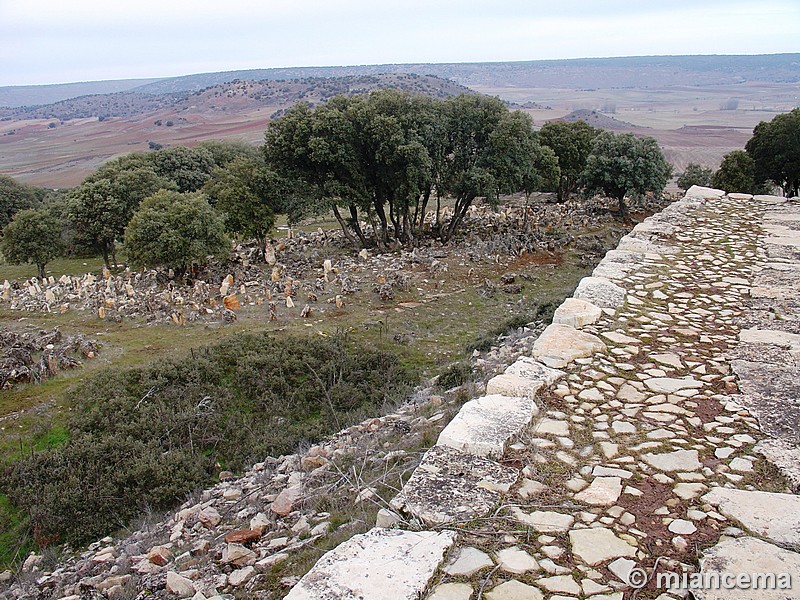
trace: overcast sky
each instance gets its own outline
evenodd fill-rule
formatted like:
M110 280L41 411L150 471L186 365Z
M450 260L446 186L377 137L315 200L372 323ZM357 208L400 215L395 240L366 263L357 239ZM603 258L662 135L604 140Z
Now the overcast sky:
M564 58L679 54L755 54L800 52L800 1L796 0L546 0L158 0L0 0L0 85L42 84L111 79L162 77L204 72L253 68L421 62L507 61Z

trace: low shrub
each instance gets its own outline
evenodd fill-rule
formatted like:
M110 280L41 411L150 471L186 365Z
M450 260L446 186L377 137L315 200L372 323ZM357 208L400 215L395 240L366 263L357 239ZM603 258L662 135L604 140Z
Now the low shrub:
M403 398L415 382L415 376L401 366L393 354L357 346L344 337L320 338L273 337L267 334L249 334L194 351L186 358L158 362L146 367L119 371L107 370L89 379L70 395L78 400L68 423L69 439L62 445L37 452L10 465L0 480L0 490L29 515L30 528L40 545L67 542L75 546L96 538L133 520L145 507L162 510L175 506L189 491L208 484L221 468L237 470L264 458L293 452L300 443L310 443Z

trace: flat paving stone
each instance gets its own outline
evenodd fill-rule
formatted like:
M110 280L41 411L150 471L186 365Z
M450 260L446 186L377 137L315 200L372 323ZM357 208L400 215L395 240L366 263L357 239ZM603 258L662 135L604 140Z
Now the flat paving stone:
M686 389L700 389L705 385L702 381L698 381L690 376L680 378L658 377L649 378L644 381L645 386L652 391L658 393L672 393Z
M642 458L650 465L662 471L673 472L696 471L702 466L699 460L699 456L697 450L675 450L677 451L659 454L650 453L644 454Z
M755 538L754 537L726 538L704 552L700 560L700 572L697 581L698 585L689 588L697 600L743 600L747 598L758 598L758 600L793 600L798 598L798 579L800 572L800 554ZM730 586L727 590L724 586L703 585L704 580L713 583L715 576L718 580L729 575L738 576L742 575L748 578L748 589L741 585ZM770 581L762 577L772 573L776 577ZM757 580L753 578L753 574L764 575ZM754 585L756 581L762 582L758 586Z
M454 541L454 534L448 531L438 532L427 531L417 532L382 529L374 529L364 534L357 535L325 554L315 565L290 591L284 600L382 600L388 598L400 600L417 600L426 588L443 559L444 554Z
M587 488L575 495L575 500L595 506L610 506L616 503L622 491L621 477L595 477Z
M433 593L427 597L427 600L471 600L473 593L473 589L471 585L464 583L453 582L439 585L434 588Z
M590 528L586 529L574 529L569 532L569 536L573 554L589 565L594 566L613 558L626 557L634 557L636 553L636 548L625 541L617 537L612 530L605 528Z
M750 530L777 543L800 545L800 495L754 491L717 487L702 496L702 500L718 508L719 512L729 518L736 520Z
M453 576L464 576L468 577L481 570L487 567L495 566L488 554L476 548L468 547L460 549L454 561L442 568L446 574Z
M540 533L558 533L568 531L573 524L575 519L572 515L553 511L536 511L528 513L515 506L512 510L512 514L516 520Z
M543 600L543 594L539 589L516 580L512 580L497 586L483 596L488 600Z

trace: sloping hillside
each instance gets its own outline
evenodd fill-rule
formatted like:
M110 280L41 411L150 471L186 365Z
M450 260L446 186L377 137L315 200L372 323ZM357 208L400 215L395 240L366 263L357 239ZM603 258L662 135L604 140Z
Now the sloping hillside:
M235 113L264 107L273 107L279 110L300 101L316 105L338 94L359 94L378 89L393 88L440 98L474 91L451 81L430 75L402 74L385 74L322 78L307 78L275 81L269 80L256 81L235 79L228 83L214 85L192 93L184 91L155 94L134 91L84 96L47 105L11 109L0 112L0 116L13 119L57 119L62 121L85 118L129 117L169 109L180 111Z

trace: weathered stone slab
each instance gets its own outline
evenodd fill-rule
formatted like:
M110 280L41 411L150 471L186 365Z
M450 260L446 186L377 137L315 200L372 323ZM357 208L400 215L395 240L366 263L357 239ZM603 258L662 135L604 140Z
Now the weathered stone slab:
M532 379L518 375L504 373L491 378L487 383L486 391L487 395L498 395L510 397L523 397L532 398L545 384L543 380L539 379Z
M515 506L511 510L513 517L521 523L530 527L536 531L542 533L556 533L568 531L574 522L574 517L568 514L551 511L535 511L528 514Z
M592 481L589 487L575 495L575 500L595 506L611 506L617 501L622 491L621 477L595 477Z
M796 334L778 330L752 328L743 330L739 334L739 340L748 343L776 345L794 352L800 352L800 334Z
M391 505L394 509L414 516L429 524L441 524L470 519L486 515L494 508L502 493L507 492L520 475L516 469L502 466L490 459L462 452L447 446L435 446L427 452L419 466L398 495L392 500Z
M703 501L718 507L720 513L739 522L750 530L777 543L800 545L800 495L743 490L717 487L701 497Z
M769 461L779 468L782 473L791 483L795 491L800 490L800 447L792 444L784 440L770 438L759 442L754 449L755 452L763 456Z
M468 584L455 582L438 585L427 599L428 600L470 600L473 594L473 588Z
M719 199L727 193L723 190L701 186L693 185L685 192L685 198Z
M609 528L589 528L587 529L576 529L569 532L569 536L573 554L589 565L596 565L613 558L623 557L632 557L636 555L636 548L616 536Z
M725 538L715 546L704 552L700 560L700 572L696 582L699 586L692 586L692 578L688 581L690 589L697 600L741 600L752 597L761 600L786 600L790 598L797 598L797 578L800 571L800 554L787 550L752 537ZM701 585L705 582L712 583L729 574L748 576L748 585L746 589L743 585L726 586ZM761 583L755 584L756 573ZM774 575L773 579L765 579L770 575ZM785 575L779 579L779 574Z
M602 310L597 306L588 301L576 298L568 298L555 310L552 323L557 323L567 325L574 328L579 329L586 325L592 324L598 321L602 314Z
M679 450L668 453L658 454L649 453L644 454L642 458L650 465L660 470L670 472L677 472L696 471L702 466L699 461L698 452L695 450Z
M562 324L550 324L535 342L533 348L533 356L549 367L556 368L565 367L575 359L592 356L596 352L603 352L607 349L605 344L596 336L583 332Z
M497 586L483 596L488 600L543 600L543 594L539 589L515 580L511 580Z
M626 293L625 289L605 278L604 277L584 277L579 283L573 295L574 298L584 300L591 303L600 308L609 308L616 309L620 307L624 304Z
M505 374L516 375L529 379L536 380L538 379L544 381L545 385L550 385L565 375L563 371L545 366L539 362L531 358L523 356L518 359L505 369Z
M381 529L377 528L352 538L325 554L308 573L290 591L284 600L382 600L386 598L401 600L417 600L425 589L442 560L445 552L454 542L454 534L448 531L438 532L425 531L417 532Z
M460 548L456 558L451 563L444 567L444 572L452 576L464 576L468 577L481 570L495 565L487 554L473 547Z
M502 456L506 442L529 425L534 415L538 413L538 409L531 397L509 397L495 394L474 399L464 404L459 412L440 434L437 444L451 447L461 451L484 456Z
M673 393L680 390L687 389L699 389L703 387L704 383L689 376L681 378L653 377L645 380L644 383L651 391L658 393Z

